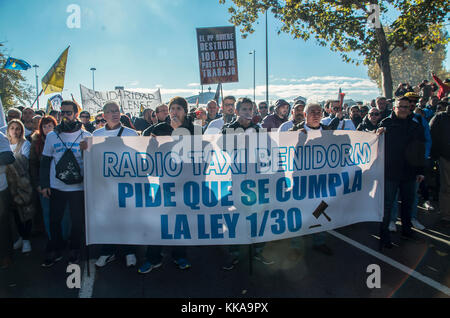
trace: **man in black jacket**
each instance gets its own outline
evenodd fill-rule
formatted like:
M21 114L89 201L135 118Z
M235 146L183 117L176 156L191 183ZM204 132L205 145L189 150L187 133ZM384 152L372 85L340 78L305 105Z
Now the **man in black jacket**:
M239 98L236 103L237 119L230 123L225 125L222 130L225 140L227 134L239 133L245 131L245 132L258 133L260 129L260 127L252 121L253 115L253 102L247 98ZM240 251L239 245L230 245L228 248L228 254L225 262L222 267L225 270L232 270L239 261ZM275 262L262 256L265 243L257 243L255 245L253 258L258 261L266 265L270 265ZM228 144L224 139L222 143L224 146ZM224 150L231 151L234 149L225 149Z
M157 107L156 106L155 113L158 121L157 123L150 126L146 129L143 131L142 135L145 136L149 136L151 135L153 130L156 126L157 125L163 122L168 122L169 124L170 120L168 106L164 104L162 104Z
M380 111L376 108L372 108L368 113L368 114L358 126L357 129L359 131L371 132L377 130L378 126L378 124L380 121L381 115Z
M378 133L385 133L385 184L384 217L380 229L380 251L383 247L392 249L392 245L388 228L391 215L392 206L398 190L402 201L401 207L402 237L406 239L413 238L413 232L411 229L411 212L414 201L415 182L421 182L424 178L425 139L423 129L420 123L415 118L411 112L410 103L408 97L400 97L396 102L392 114L380 122Z
M430 127L432 140L432 148L431 153L433 158L439 159L440 181L440 187L439 200L441 215L441 221L446 227L450 227L450 107L448 104L446 110L447 111L438 113L433 117L430 123Z
M175 97L171 99L168 106L169 108L170 123L166 122L162 122L156 125L150 135L157 136L171 136L174 131L179 128L187 129L191 135L198 131L201 133L201 127L195 127L192 122L187 116L188 112L188 103L183 97ZM146 259L143 265L138 269L138 273L144 274L150 272L151 270L162 266L162 255L161 257L162 246L152 245L154 246L147 246ZM189 268L192 266L186 257L186 246L175 246L172 250L172 255L178 268L184 270Z

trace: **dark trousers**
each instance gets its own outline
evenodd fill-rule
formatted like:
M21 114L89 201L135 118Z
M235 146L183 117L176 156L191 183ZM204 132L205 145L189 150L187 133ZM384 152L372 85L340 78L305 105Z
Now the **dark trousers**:
M11 200L10 196L9 189L4 190L0 192L0 260L7 256L12 256L13 252L13 237L10 224L12 216L11 205Z
M70 239L70 250L79 250L84 242L83 236L84 214L84 191L79 191L67 192L51 189L50 202L50 238L46 249L47 253L58 252L64 248L64 241L62 235L62 230L61 223L67 204L69 205L70 216L71 218L72 227Z
M398 181L385 180L384 216L380 228L380 235L381 243L387 243L391 242L390 237L389 225L391 218L392 207L398 190L402 200L400 208L400 213L402 225L402 233L407 235L412 233L411 215L412 207L414 202L415 190L416 188L415 181L402 182Z
M16 227L17 225L17 230L19 234L23 239L24 240L30 240L31 237L32 227L33 224L31 219L23 222L20 217L18 210L14 207L13 211Z
M147 249L146 255L147 261L148 261L153 264L157 264L161 262L162 258L161 254L163 246L148 246ZM174 246L172 249L172 256L174 260L177 260L181 258L186 258L186 246Z

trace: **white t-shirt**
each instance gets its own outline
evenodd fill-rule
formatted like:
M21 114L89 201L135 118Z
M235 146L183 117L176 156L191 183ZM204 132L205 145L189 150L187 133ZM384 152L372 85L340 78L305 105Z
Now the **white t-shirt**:
M345 121L345 125L343 130L351 130L355 131L356 129L351 119L342 119L344 120L340 120L337 130L342 130L344 123ZM326 117L321 120L321 123L326 126L328 126L332 120L330 117Z
M22 147L20 151L20 153L28 159L29 159L29 157L30 149L31 145L29 141L25 141L22 145ZM10 144L11 151L15 152L14 151L16 150L17 144Z
M118 136L118 134L120 130L121 127L118 128L113 130L107 130L106 127L101 127L103 128L98 129L93 132L93 136L95 137L100 136L114 137ZM127 127L123 127L124 129L122 133L121 137L134 136L138 136L137 132L134 130Z
M0 153L5 152L10 152L11 150L9 141L6 136L2 133L0 131ZM4 191L8 186L5 172L6 166L2 165L0 165L0 191Z
M84 138L92 136L92 134L84 130L80 130L72 133L61 133L58 137L55 131L50 132L47 136L42 154L52 158L50 170L50 187L62 191L70 192L73 191L83 191L83 183L68 185L56 178L56 172L55 167L58 161L60 160L67 148L71 149L80 167L82 176L83 174L83 166L82 153L80 149L80 143ZM60 141L64 141L64 144Z
M289 121L288 121L284 123L278 128L278 132L282 132L289 131L292 127L293 129L294 124L292 120L291 120Z
M221 134L224 124L224 119L221 117L210 122L210 123L208 126L208 127L204 133L205 134Z

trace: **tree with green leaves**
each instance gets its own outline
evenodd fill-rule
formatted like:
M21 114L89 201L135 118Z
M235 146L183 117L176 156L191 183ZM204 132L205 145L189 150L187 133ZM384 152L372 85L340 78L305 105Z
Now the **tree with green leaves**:
M33 86L26 84L26 80L22 73L23 71L5 69L1 68L0 71L0 97L5 111L12 107L23 106L30 106L34 99L33 96L35 96L33 93ZM8 57L6 56L3 44L0 43L0 67L3 67Z
M383 93L388 98L392 98L393 85L390 62L390 56L394 50L411 47L424 50L433 50L437 44L445 44L449 42L448 38L441 39L440 31L448 19L450 0L335 0L231 0L234 4L228 10L231 15L230 22L240 27L244 38L250 33L254 32L253 25L257 20L259 15L269 10L283 23L279 32L284 32L290 34L296 39L308 40L313 36L320 46L328 46L333 52L339 52L344 61L359 64L361 63L355 56L351 56L352 51L361 57L364 64L376 63L380 69ZM397 16L393 22L387 22L392 16ZM385 33L385 25L391 32ZM227 0L218 0L224 4Z
M444 45L438 44L433 51L416 50L412 46L404 50L400 49L396 49L391 53L390 58L391 72L394 86L403 83L408 83L412 86L416 86L426 79L432 83L431 73L435 73L440 78L450 78L450 72L445 69L444 64L446 56L446 49ZM381 89L382 85L380 68L374 61L368 65L368 74L371 80L377 83L378 87Z

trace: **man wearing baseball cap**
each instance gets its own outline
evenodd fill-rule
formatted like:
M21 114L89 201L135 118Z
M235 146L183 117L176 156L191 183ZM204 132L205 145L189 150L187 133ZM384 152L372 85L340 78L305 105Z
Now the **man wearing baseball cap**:
M267 129L268 132L273 131L277 131L280 126L287 121L287 120L289 113L290 104L286 101L282 99L280 99L275 102L275 110L274 114L269 115L263 120L262 125L263 128Z
M293 108L291 112L292 119L284 123L278 128L278 132L288 131L296 125L305 120L304 115L305 102L302 100L297 100L294 104Z

